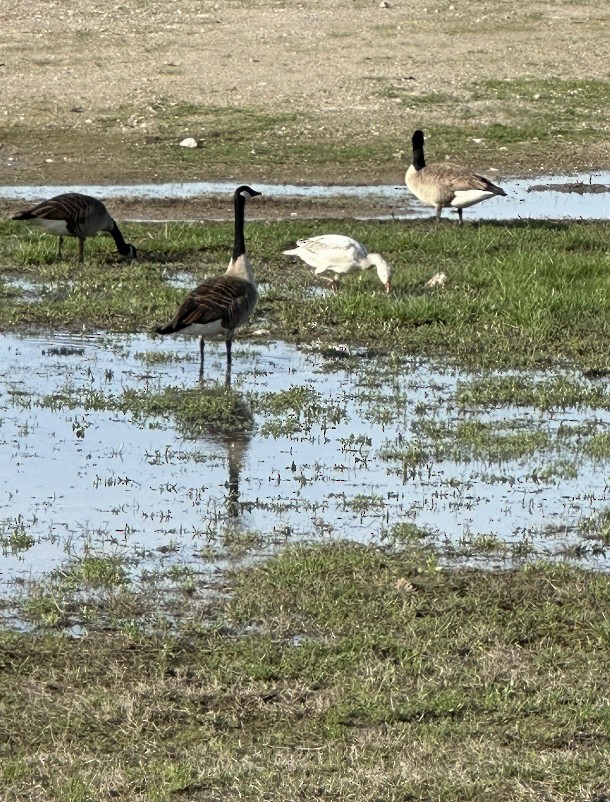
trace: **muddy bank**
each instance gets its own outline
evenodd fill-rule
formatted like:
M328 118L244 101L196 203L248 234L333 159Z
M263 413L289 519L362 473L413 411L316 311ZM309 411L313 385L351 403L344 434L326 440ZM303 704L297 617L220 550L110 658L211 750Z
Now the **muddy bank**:
M301 198L261 197L248 211L249 219L269 221L291 219L347 219L356 217L371 218L391 217L395 215L403 216L408 213L409 200L405 191L404 204L390 203L368 199L340 198ZM107 203L114 217L119 220L132 221L199 221L226 220L231 218L232 210L226 198L212 196L185 199L175 198L115 198ZM15 212L27 206L27 202L16 200L0 200L0 215L5 218L12 216Z
M580 195L587 194L602 194L610 192L610 186L600 183L587 183L580 181L572 182L549 184L536 184L528 188L527 192L550 192L575 193Z

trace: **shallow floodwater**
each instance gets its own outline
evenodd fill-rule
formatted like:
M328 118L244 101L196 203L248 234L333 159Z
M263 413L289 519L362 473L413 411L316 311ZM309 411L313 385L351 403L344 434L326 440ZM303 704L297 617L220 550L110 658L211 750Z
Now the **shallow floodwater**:
M560 427L607 433L610 411L584 408L545 412L529 409L467 410L456 405L456 390L473 376L420 361L357 353L350 359L349 349L303 350L281 342L253 344L238 339L234 348L233 390L245 406L253 408L254 429L186 440L169 419L137 420L130 414L53 405L53 396L93 391L117 397L130 388L141 393L162 391L166 386L196 388L198 350L196 340L109 336L37 338L2 335L0 339L0 471L3 478L0 494L0 580L41 575L69 556L89 549L148 558L165 552L186 563L209 547L257 532L263 552L300 539L347 538L366 543L381 541L403 524L427 527L431 542L459 547L490 535L510 544L532 544L544 554L556 555L578 540L579 523L607 508L610 497L608 463L554 451L509 460L432 457L409 469L395 454L417 446L426 420L449 426L468 419L504 423L518 416L524 426L553 437ZM265 400L299 387L306 388L319 411L312 418L295 411L272 415ZM209 343L205 387L224 385L224 343ZM167 353L168 363L151 365L146 354ZM570 470L544 471L564 459L571 464ZM598 555L590 563L606 566Z
M546 176L522 179L496 179L507 192L507 197L493 198L464 210L465 220L552 219L610 219L610 190L599 193L584 193L534 189L543 185L588 184L593 183L610 187L610 172L595 172L571 176ZM235 183L217 182L193 182L125 185L17 186L0 186L0 198L8 199L39 200L67 191L77 191L103 198L188 199L205 196L229 196L235 189ZM433 209L423 206L403 185L339 186L313 186L257 184L256 188L267 197L322 199L345 198L373 201L381 209L377 217L401 219L432 216ZM453 216L453 210L445 210L443 214Z

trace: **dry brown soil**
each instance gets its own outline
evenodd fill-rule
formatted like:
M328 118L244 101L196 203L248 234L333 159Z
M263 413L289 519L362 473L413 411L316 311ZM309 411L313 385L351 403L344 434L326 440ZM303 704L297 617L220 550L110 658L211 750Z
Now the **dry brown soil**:
M431 118L425 109L411 115L383 88L408 86L421 95L450 92L458 101L465 87L475 79L548 78L609 78L610 3L593 0L467 0L302 0L122 0L38 0L34 4L4 0L0 5L0 184L93 182L100 179L99 169L87 157L87 142L94 151L96 138L113 118L118 138L152 130L153 108L167 102L207 107L252 108L269 115L292 109L340 134L367 129L371 137L395 132L397 150L407 152L408 133ZM341 179L331 163L314 175L298 174L298 167L259 179L316 183ZM78 131L80 152L53 159L55 148ZM608 142L597 145L587 159L598 167L610 164ZM457 108L434 109L435 119L451 124ZM482 104L475 112L484 124L493 118L494 110ZM137 175L138 180L167 180L161 164L153 175ZM112 167L112 154L106 154L107 181L121 180ZM379 182L400 182L398 175L378 175ZM375 174L371 166L361 174L368 180Z

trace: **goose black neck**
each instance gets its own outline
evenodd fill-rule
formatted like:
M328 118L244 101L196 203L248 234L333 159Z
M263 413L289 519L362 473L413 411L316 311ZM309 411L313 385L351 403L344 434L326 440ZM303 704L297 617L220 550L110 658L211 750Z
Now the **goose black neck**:
M416 170L420 170L425 167L424 148L424 135L422 131L418 130L413 134L412 140L413 154L413 165Z
M235 212L235 232L233 254L233 262L246 253L244 230L245 198L238 190L234 196Z
M116 223L113 220L113 226L110 233L113 238L116 245L118 252L123 256L128 256L131 252L131 246L126 243Z

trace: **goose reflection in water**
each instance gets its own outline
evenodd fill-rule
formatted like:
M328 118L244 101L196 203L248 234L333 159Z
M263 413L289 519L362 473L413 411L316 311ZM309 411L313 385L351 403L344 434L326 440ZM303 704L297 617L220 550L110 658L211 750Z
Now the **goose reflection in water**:
M202 423L199 429L199 436L208 441L210 451L217 453L224 463L225 455L228 466L228 477L223 484L226 490L224 518L229 522L233 522L240 517L243 507L240 503L240 495L239 486L241 473L252 436L254 425L253 413L247 400L239 393L226 387L222 390L210 391L210 396L222 398L225 425L216 423Z
M243 432L229 432L225 438L225 445L227 450L228 460L228 481L224 484L227 489L226 504L226 510L227 518L233 521L239 518L241 513L240 504L240 493L239 489L240 475L251 439L250 435Z

